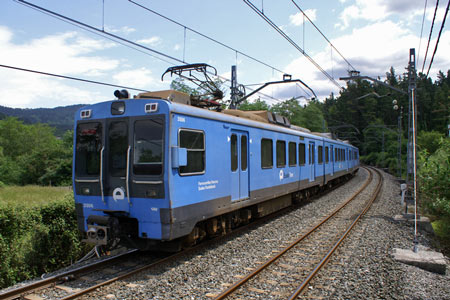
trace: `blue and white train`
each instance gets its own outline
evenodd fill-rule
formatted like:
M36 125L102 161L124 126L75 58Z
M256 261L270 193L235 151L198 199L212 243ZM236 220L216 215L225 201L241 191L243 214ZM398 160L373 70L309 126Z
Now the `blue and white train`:
M206 236L222 234L241 224L283 208L316 192L354 174L359 168L359 150L348 143L312 133L290 125L288 119L266 111L252 112L229 110L218 112L191 106L188 95L173 90L152 93L143 93L132 98L108 101L84 107L77 112L75 120L73 183L79 229L87 242L110 247L121 244L143 249L176 250L195 243Z

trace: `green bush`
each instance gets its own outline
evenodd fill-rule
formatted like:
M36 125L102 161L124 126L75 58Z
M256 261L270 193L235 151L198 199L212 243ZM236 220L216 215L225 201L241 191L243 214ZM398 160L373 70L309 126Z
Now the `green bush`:
M88 247L81 243L78 235L73 196L67 196L61 200L53 201L41 206L30 206L7 203L0 203L0 289L34 277L46 272L50 272L72 263L86 253Z
M425 211L441 221L440 224L441 231L445 236L448 242L450 242L450 157L450 139L441 137L439 140L438 146L434 153L430 155L426 149L420 152L419 151L418 170L420 193L421 198Z

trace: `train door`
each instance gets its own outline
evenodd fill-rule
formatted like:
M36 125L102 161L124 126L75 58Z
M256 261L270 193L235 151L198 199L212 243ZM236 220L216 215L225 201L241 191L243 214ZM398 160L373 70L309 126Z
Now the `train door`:
M105 175L100 179L103 184L105 196L112 196L112 200L108 202L108 209L119 211L129 211L129 184L128 186L130 155L131 147L129 143L129 124L128 119L121 118L107 120L106 126L106 147L105 151L107 155L103 155L102 160L104 165L101 173Z
M346 148L344 153L345 157L344 156L345 162L344 161L346 168L347 172L349 169L349 150L347 149Z
M315 143L313 142L309 142L309 152L308 150L309 155L309 159L310 175L310 182L313 182L315 179Z
M335 162L334 155L334 146L332 145L330 145L330 161L331 165L330 170L330 175L333 176L334 174L334 167L335 163L333 162Z
M248 133L240 131L232 130L230 139L231 171L231 193L232 201L235 201L245 199L249 197L249 181L248 158Z

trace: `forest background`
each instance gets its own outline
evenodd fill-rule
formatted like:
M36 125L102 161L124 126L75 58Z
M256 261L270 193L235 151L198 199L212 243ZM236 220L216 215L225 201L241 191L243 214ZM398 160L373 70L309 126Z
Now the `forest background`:
M71 263L87 251L77 237L76 220L72 196L61 196L61 200L50 200L46 203L37 205L3 199L4 191L11 187L35 185L44 186L72 186L73 115L82 105L48 109L13 109L0 106L0 288ZM269 110L288 117L292 124L307 128L313 132L332 132L335 137L348 141L360 148L360 162L382 168L396 176L405 178L408 135L408 96L391 90L384 86L364 80L351 82L337 95L331 95L322 102L312 99L302 106L297 98L270 105L260 99L251 102L245 101L239 106L240 110ZM435 230L443 243L446 252L450 254L450 140L449 136L450 112L450 69L447 73L439 72L435 82L420 73L417 78L418 161L420 203L422 211L432 217ZM392 67L386 74L385 83L407 92L409 82L404 75L398 76ZM202 91L190 87L180 80L173 80L171 88L196 94ZM55 240L59 241L58 245L48 246ZM396 99L397 110L393 108ZM50 247L54 253L47 253Z

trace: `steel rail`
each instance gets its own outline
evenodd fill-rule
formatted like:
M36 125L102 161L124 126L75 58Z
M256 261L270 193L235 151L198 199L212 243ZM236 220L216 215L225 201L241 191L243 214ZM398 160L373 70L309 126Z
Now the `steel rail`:
M307 232L277 254L275 255L266 262L252 272L241 279L232 285L213 299L218 300L224 299L234 292L237 289L245 284L249 280L254 277L266 268L299 243L315 231L335 215L356 197L369 185L373 178L373 174L369 171L369 177L360 189L353 194L349 199L340 206L335 209L332 213L323 219ZM366 170L368 169L364 167Z
M335 251L342 243L343 241L361 218L361 217L365 215L379 194L383 183L383 178L381 174L377 169L372 169L377 173L379 177L379 181L377 186L371 198L363 210L355 219L352 223L346 230L339 240L335 244L324 257L316 266L307 277L295 291L288 299L292 300L297 298L299 294L303 292L309 283L314 277L322 268L327 262Z
M30 284L17 288L11 290L4 293L0 294L0 300L4 300L15 299L20 297L24 294L43 288L50 286L60 281L64 281L65 279L78 274L83 273L89 272L96 269L102 265L107 265L132 254L140 250L134 249L125 253L109 258L96 262L95 263L72 270L34 282Z
M251 223L246 226L242 226L235 229L229 234L222 236L217 237L210 240L206 243L202 243L195 246L169 256L157 261L133 270L127 273L110 279L88 288L69 295L60 300L65 300L74 299L87 294L103 286L105 286L117 281L127 278L141 272L182 256L198 250L207 246L213 243L237 234L244 231L250 227L258 225L277 215L284 213L287 209L291 209L291 207L286 208L261 218ZM339 184L325 192L328 192L342 185L343 184ZM314 198L318 195L316 195L311 198Z

